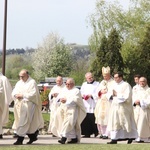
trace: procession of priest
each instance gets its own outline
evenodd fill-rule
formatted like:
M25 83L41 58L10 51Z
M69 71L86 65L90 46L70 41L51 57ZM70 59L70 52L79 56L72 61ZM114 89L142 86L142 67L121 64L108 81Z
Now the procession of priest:
M95 81L92 71L85 74L85 82L81 85L81 89L76 87L74 79L69 77L67 79L65 83L62 76L56 77L56 84L51 89L48 97L50 106L50 118L48 131L52 136L60 138L57 143L64 144L73 144L80 143L82 138L100 138L101 140L110 139L110 141L106 144L116 144L120 141L127 141L127 145L133 142L139 143L150 142L150 89L147 83L146 77L138 75L134 76L135 87L131 87L129 83L124 80L122 72L118 71L111 75L111 70L109 66L105 67L102 67L102 75L103 79L101 82ZM27 70L24 69L19 72L19 80L13 89L10 84L8 79L4 75L0 74L0 97L1 101L0 112L0 139L3 139L3 126L8 122L9 112L9 106L13 100L14 102L14 122L12 128L14 131L16 142L11 144L18 145L22 145L26 134L29 138L29 141L25 144L31 144L38 140L39 130L44 127L44 123L41 110L42 104L40 98L40 93L35 80L31 78Z

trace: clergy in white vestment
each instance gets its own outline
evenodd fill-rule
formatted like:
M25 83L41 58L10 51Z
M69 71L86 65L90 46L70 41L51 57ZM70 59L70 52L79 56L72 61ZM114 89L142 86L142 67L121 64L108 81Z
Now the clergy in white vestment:
M60 105L57 109L57 113L54 121L55 123L55 128L52 128L52 133L57 136L61 137L61 139L57 141L62 144L65 144L67 140L68 145L69 144L74 143L79 143L81 138L81 129L80 125L86 115L86 112L81 95L79 89L75 88L75 83L73 79L72 78L68 78L66 82L66 86L61 92L58 97L59 97L58 103L60 103Z
M97 126L95 122L95 118L94 113L95 107L98 99L98 95L97 95L96 91L99 85L99 82L95 81L91 72L87 72L85 75L86 82L83 83L81 87L81 93L86 110L86 116L81 125L82 135L85 135L81 137L85 138L89 138L93 133L95 137L98 135L98 131Z
M50 110L50 121L49 125L48 132L51 133L51 128L53 128L54 124L54 120L58 106L58 102L57 104L59 94L63 89L65 86L65 84L63 82L63 78L60 76L59 75L56 79L56 84L51 90L49 94L49 98Z
M25 136L28 135L29 139L29 143L28 141L27 144L31 144L35 141L37 140L38 130L42 128L44 125L44 123L41 110L42 106L40 97L39 90L35 81L35 80L30 77L28 71L24 69L20 71L19 76L20 79L16 84L13 90L12 95L12 96L14 100L14 123L12 128L15 130L18 136L17 141L13 144L16 145L22 145Z
M137 143L146 142L150 142L149 140L150 138L150 89L147 83L147 79L145 77L141 77L139 80L139 86L138 90L135 91L133 95L133 101L134 111L134 115L137 127L138 133L138 138L136 140Z
M0 98L1 102L0 109L0 139L3 138L3 134L2 136L3 132L2 127L5 126L8 121L9 117L9 105L11 104L12 100L11 94L12 92L12 87L7 77L5 76L1 73L0 74Z
M113 93L113 98L111 106L110 114L108 124L108 129L110 132L111 141L106 144L117 144L117 141L124 140L128 140L128 142L126 143L131 144L132 142L132 140L136 139L138 135L136 126L134 118L132 102L132 91L131 87L128 83L123 80L123 74L120 72L116 72L114 75L114 79L116 83L114 84Z
M103 79L100 83L97 89L98 100L96 104L95 111L94 113L96 118L95 122L97 125L98 130L100 135L100 138L104 139L108 139L109 133L107 130L107 126L109 118L109 114L111 105L111 102L112 98L111 100L113 86L115 82L111 76L110 71L110 67L108 66L106 67L102 67L102 73Z
M139 86L139 80L141 76L139 74L135 74L137 75L134 75L134 80L135 84L132 89L133 94L134 93L138 90Z

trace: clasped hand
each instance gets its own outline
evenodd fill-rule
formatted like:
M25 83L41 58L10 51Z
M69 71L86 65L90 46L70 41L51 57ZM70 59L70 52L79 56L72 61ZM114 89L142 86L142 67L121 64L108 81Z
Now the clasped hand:
M14 96L15 98L21 100L19 99L23 99L23 95L21 94L17 94Z
M113 92L113 96L117 96L117 93L114 89Z
M60 102L65 103L66 102L66 98L60 98Z
M137 105L140 105L140 100L136 100L134 103Z

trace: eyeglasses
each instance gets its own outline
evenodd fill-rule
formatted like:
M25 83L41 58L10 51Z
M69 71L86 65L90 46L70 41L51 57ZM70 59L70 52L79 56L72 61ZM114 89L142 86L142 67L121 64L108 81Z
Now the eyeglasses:
M114 79L120 78L118 77L114 77Z
M70 83L66 83L66 85L71 85L71 83L69 84Z
M24 76L19 76L20 78L24 78Z
M93 77L88 77L90 78L86 78L89 79L93 79Z

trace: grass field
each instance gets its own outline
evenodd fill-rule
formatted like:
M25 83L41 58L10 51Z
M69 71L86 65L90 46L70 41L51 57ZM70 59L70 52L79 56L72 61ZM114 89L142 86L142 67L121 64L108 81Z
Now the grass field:
M67 145L34 145L26 146L28 145L16 146L12 146L14 145L8 146L1 146L0 144L0 150L148 150L150 149L150 145L148 144L133 144L129 145L125 144L109 145L103 144L75 144L69 145L65 144Z

